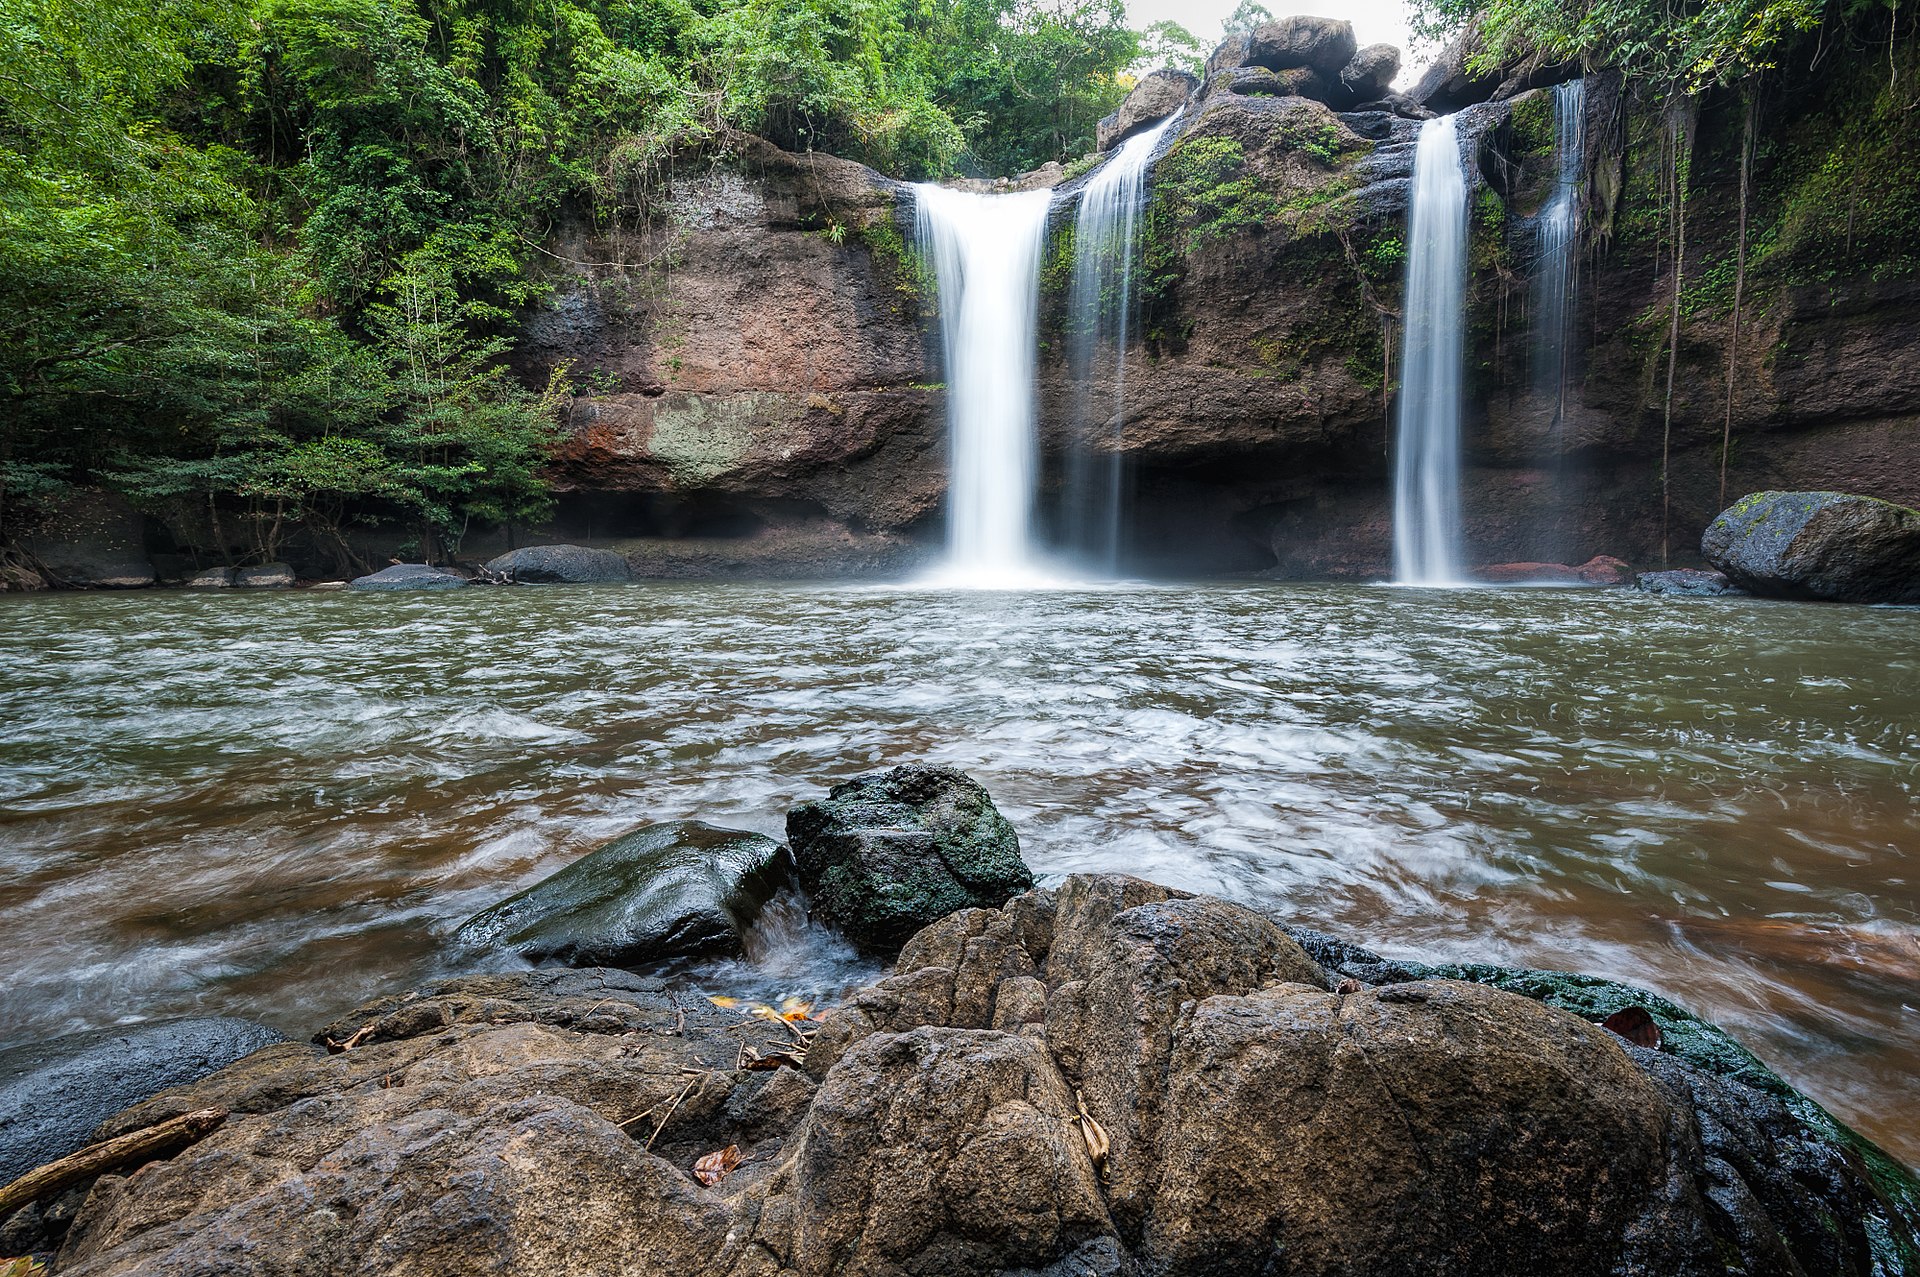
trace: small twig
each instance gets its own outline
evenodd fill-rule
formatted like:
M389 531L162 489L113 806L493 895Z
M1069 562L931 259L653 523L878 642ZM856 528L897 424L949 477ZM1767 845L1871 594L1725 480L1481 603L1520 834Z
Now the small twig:
M658 1137L688 1093L705 1078L706 1074L702 1072L689 1080L661 1118L643 1147L643 1151L650 1151Z
M229 1115L222 1107L194 1111L159 1124L99 1143L37 1168L0 1188L0 1218L19 1206L50 1195L75 1184L125 1166L171 1155L216 1130Z

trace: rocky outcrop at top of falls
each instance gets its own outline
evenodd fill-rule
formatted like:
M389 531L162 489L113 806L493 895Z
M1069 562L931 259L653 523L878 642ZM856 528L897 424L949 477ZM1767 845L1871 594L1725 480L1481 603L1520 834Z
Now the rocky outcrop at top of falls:
M539 1272L751 1277L904 1274L1206 1275L1278 1271L1294 1274L1713 1274L1910 1272L1920 1250L1920 1192L1910 1175L1785 1085L1723 1034L1652 994L1565 974L1400 963L1237 905L1121 876L1074 875L1055 887L945 916L908 940L891 974L815 1019L744 1016L679 985L612 969L540 970L466 977L364 1005L302 1043L276 1044L107 1119L94 1134L113 1137L190 1113L225 1113L219 1128L173 1157L92 1184L53 1264L59 1276ZM38 1220L31 1206L3 1228L23 1237Z

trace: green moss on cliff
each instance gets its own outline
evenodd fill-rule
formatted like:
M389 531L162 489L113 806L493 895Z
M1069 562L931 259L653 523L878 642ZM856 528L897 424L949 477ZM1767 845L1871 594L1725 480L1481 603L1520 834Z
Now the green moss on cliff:
M935 284L931 265L906 240L892 219L880 218L856 227L852 233L869 254L877 280L892 298L897 312L910 317L930 313L935 292Z

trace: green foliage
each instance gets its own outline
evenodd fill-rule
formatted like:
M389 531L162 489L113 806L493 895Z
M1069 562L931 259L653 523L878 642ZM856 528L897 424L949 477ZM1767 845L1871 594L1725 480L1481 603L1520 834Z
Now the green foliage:
M1121 98L1141 46L1118 0L212 0L0 0L0 546L16 542L75 486L111 486L149 509L196 512L206 553L273 557L296 530L347 545L342 528L371 518L410 523L426 545L454 549L469 525L538 517L561 386L530 392L510 380L503 332L544 287L528 263L558 217L643 218L673 157L722 150L744 129L793 149L828 149L909 176L1023 169L1090 149L1097 120ZM922 268L890 225L860 235L916 307ZM1154 48L1188 49L1192 37L1167 24Z
M1728 84L1773 67L1789 41L1833 18L1845 22L1897 8L1897 0L1414 0L1415 32L1429 38L1442 37L1473 23L1481 33L1480 51L1472 60L1475 70L1488 71L1529 58L1616 68L1665 92L1695 92L1714 84Z
M1256 0L1240 0L1235 9L1223 22L1223 34L1230 35L1251 33L1257 26L1274 21L1273 13Z
M1164 68L1174 68L1187 71L1197 76L1202 73L1209 49L1195 36L1184 27L1170 20L1163 20L1151 24L1140 35L1138 65L1148 71Z

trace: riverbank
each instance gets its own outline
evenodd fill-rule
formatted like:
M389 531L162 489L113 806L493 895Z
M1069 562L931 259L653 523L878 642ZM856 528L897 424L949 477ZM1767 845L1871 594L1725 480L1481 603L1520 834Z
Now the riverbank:
M1057 886L939 920L908 941L890 975L815 1019L804 1008L742 1007L670 981L602 969L525 971L458 979L362 1006L304 1042L275 1045L106 1120L102 1139L189 1114L221 1114L217 1129L171 1159L97 1181L71 1213L54 1272L92 1277L158 1271L201 1274L564 1271L575 1273L1219 1273L1257 1270L1278 1248L1295 1273L1777 1272L1904 1273L1920 1262L1920 1189L1910 1175L1792 1091L1729 1038L1661 999L1605 982L1545 973L1416 967L1223 901L1116 875L1073 875Z

